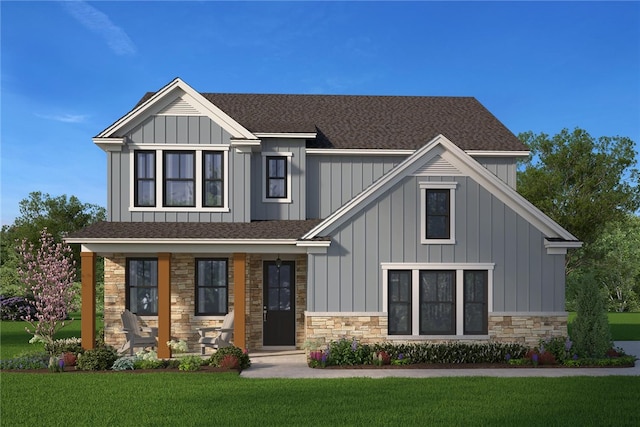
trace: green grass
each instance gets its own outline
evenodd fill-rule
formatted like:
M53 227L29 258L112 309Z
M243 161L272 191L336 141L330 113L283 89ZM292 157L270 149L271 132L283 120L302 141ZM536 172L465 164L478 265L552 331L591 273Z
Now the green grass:
M25 327L29 324L21 321L0 321L0 359L4 360L26 351L30 351L40 349L44 349L43 344L30 344L29 340L33 337L25 331ZM76 312L71 315L74 319L56 334L56 339L62 338L81 337L81 324L80 317ZM101 315L96 318L96 328L101 329L103 324Z
M2 426L61 425L116 425L121 426L190 425L296 425L520 425L633 425L637 420L637 403L640 399L640 377L500 378L442 378L420 379L395 378L375 379L360 378L316 380L246 379L233 374L193 373L136 374L116 373L77 373L45 374L1 373Z
M632 313L608 313L610 328L613 340L616 341L640 341L640 312L634 312ZM569 325L576 318L576 312L571 312L569 315Z

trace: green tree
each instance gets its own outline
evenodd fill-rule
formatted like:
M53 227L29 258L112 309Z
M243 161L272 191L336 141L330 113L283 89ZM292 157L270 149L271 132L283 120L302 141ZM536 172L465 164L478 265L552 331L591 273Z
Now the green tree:
M77 197L64 195L53 197L48 194L39 192L31 192L28 197L19 202L20 215L16 218L13 224L3 226L0 232L0 294L11 296L20 294L22 287L17 274L18 261L17 252L17 243L23 241L37 245L40 240L42 230L46 228L56 243L60 243L67 233L78 230L91 224L106 219L106 212L104 208L94 204L82 203ZM80 247L73 247L73 256L76 266L80 266Z
M543 133L537 135L531 132L522 133L518 137L531 149L531 155L518 175L517 182L518 191L526 198L583 242L587 246L595 241L608 223L623 220L628 214L636 212L640 207L640 188L638 184L640 176L637 167L636 153L633 141L626 137L606 137L594 138L584 130L577 128L571 132L565 129L553 137Z
M586 279L577 289L577 315L572 324L571 337L574 344L574 349L579 357L588 357L599 358L604 357L606 353L612 346L610 331L601 288L598 285L596 280L590 280Z

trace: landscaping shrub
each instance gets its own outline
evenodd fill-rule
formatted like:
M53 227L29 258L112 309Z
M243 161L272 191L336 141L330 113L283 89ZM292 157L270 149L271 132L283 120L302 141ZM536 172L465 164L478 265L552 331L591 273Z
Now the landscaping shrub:
M333 341L329 343L327 358L327 365L334 365L347 366L367 364L371 363L373 352L371 346L364 344L360 344L355 338L351 340L344 338L337 341Z
M225 355L220 362L220 366L221 368L230 369L235 369L235 370L239 369L239 361L237 357L233 355Z
M106 346L88 350L86 351L78 357L76 364L77 369L90 371L99 370L107 370L112 368L114 362L118 359L118 355L116 349L110 346Z
M372 347L374 352L385 351L394 360L409 360L414 364L427 363L455 364L462 363L504 363L507 359L523 357L529 348L520 344L490 342L492 343L444 343L436 344L422 343L402 344L386 343L376 344Z
M134 364L137 359L136 356L123 356L114 361L111 369L117 371L130 370L134 370Z
M592 280L585 280L577 290L576 300L577 308L577 315L572 324L571 336L574 346L575 352L582 358L600 358L604 357L607 351L612 347L612 343L603 294L596 281Z
M32 352L24 354L20 354L10 359L4 360L0 360L0 370L15 369L40 369L48 367L50 355L47 352L39 351L37 352Z
M574 353L572 352L573 344L571 340L567 337L548 337L550 338L541 339L539 342L539 347L540 351L552 353L554 357L557 362L561 364L566 361L571 359Z
M246 369L251 366L250 359L248 353L239 348L234 346L224 347L217 350L210 358L208 362L209 365L217 367L221 367L221 363L225 356L230 355L234 356L238 359L239 363L239 369L242 370Z
M75 353L73 354L81 353L84 351L82 347L80 338L72 337L73 338L58 339L51 343L45 343L45 350L51 354L58 355L65 353Z
M32 302L25 298L20 296L11 297L7 297L0 295L0 320L9 320L14 321L21 320L25 317L35 314L35 308Z
M139 359L139 358L134 361L134 369L157 369L165 366L163 361L158 359Z
M191 356L186 356L182 357L179 361L178 369L181 371L198 371L203 363L203 361L200 356L193 355Z

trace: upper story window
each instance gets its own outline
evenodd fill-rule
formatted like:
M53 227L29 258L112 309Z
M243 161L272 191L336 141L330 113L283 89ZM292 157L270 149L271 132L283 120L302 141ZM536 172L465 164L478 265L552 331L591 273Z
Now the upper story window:
M202 205L206 207L222 207L224 199L224 163L223 154L220 152L203 152L203 198Z
M155 160L156 151L135 151L135 167L134 174L135 178L134 189L135 206L142 206L151 207L155 206L155 175L156 171Z
M178 145L172 145L163 150L154 145L138 145L133 146L145 149L134 150L130 173L134 178L131 182L130 211L190 211L229 212L228 192L229 184L228 162L229 146L216 146L216 150L204 150L205 146L190 145L185 147Z
M455 190L458 183L452 182L420 182L421 206L421 243L426 244L455 244Z
M276 152L266 153L262 153L263 175L264 179L263 184L263 202L282 202L286 203L291 202L291 163L292 153L286 152Z
M171 207L195 207L195 153L192 151L164 151L164 206Z

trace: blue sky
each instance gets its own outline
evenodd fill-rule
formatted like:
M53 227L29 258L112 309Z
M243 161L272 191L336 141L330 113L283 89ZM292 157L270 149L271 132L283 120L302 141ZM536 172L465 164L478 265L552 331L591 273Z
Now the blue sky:
M145 92L159 89L177 76L201 92L475 96L515 134L529 130L553 135L564 128L582 127L595 136L627 136L640 144L640 3L636 2L252 2L4 2L0 3L1 25L1 222L9 225L18 214L18 202L34 190L57 195L76 195L81 201L106 206L106 156L90 139L132 108Z

